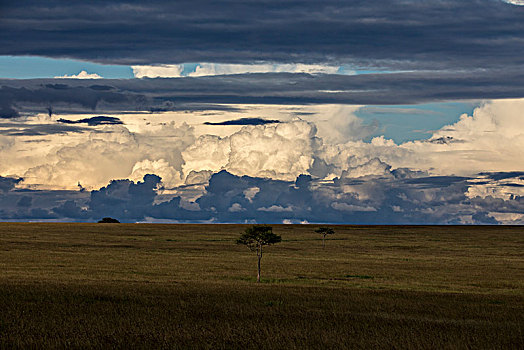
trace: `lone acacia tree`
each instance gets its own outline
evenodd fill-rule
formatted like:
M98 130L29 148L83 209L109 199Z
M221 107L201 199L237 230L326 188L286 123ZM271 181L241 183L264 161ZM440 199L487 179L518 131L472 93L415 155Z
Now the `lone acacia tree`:
M256 252L258 260L257 282L260 282L261 272L261 261L263 253L263 246L269 245L281 242L281 236L277 235L272 232L272 227L265 225L254 225L251 227L246 229L236 241L237 245L238 244L246 245L251 251Z
M315 230L315 232L320 234L323 236L322 241L322 247L325 248L325 239L327 235L330 235L335 233L335 232L332 228L326 227L319 227L319 228Z

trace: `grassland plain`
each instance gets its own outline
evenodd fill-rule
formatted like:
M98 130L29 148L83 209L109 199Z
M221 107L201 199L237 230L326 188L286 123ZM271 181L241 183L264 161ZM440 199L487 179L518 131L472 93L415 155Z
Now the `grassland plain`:
M332 226L337 233L328 239L324 250L315 225L273 225L274 232L282 236L283 242L267 248L262 263L262 283L256 285L256 256L243 246L234 245L234 241L247 225L68 224L2 223L0 227L0 348L7 348L287 348L308 348L505 349L524 349L524 227L495 226Z

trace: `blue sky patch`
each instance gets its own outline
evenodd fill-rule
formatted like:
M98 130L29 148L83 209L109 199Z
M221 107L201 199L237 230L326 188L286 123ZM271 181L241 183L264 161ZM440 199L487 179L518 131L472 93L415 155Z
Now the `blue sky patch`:
M69 59L56 59L43 57L23 56L0 56L0 78L26 79L37 78L52 78L56 76L75 75L83 71L91 74L96 73L104 78L113 79L125 79L134 77L131 67L122 65L105 65L91 62Z

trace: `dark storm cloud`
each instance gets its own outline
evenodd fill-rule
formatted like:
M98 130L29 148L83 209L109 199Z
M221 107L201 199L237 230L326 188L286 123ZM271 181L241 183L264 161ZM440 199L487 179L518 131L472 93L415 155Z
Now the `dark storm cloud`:
M203 124L208 125L224 126L231 125L261 125L278 123L281 121L275 120L266 119L258 118L240 118L240 119L224 121L222 122L206 122Z
M0 192L6 193L12 190L15 186L17 184L23 180L24 179L20 178L4 177L0 176Z
M300 175L295 182L290 182L244 176L236 176L224 171L214 174L211 178L204 194L197 200L203 216L218 222L244 222L277 223L286 220L293 222L307 221L312 222L353 223L433 223L444 224L459 223L466 217L476 223L495 223L496 221L489 213L493 211L498 212L524 213L524 198L517 197L510 200L477 197L471 200L465 195L470 185L467 178L438 176L434 179L426 174L408 169L396 169L383 176L370 176L354 179L346 179L330 182L319 182L310 176ZM354 192L348 191L346 186L351 183ZM366 199L360 199L362 193L366 193ZM254 189L251 196L245 195ZM412 179L420 179L416 184Z
M32 201L32 197L28 196L24 196L20 198L17 203L17 207L31 207Z
M97 117L85 118L78 120L71 120L63 119L61 118L57 120L59 123L72 124L86 124L90 126L109 125L114 125L123 124L123 123L120 119L115 117L101 116L95 116Z
M108 185L97 190L91 191L89 199L83 208L74 200L67 200L60 205L53 208L52 212L58 216L81 221L95 221L103 217L109 216L117 219L123 222L133 222L143 220L148 217L152 217L158 219L166 219L187 221L196 220L204 220L209 217L208 213L192 211L186 210L180 207L180 197L175 197L168 201L158 204L153 204L157 195L157 191L161 186L161 178L156 175L149 174L144 176L143 181L136 182L128 180L113 180Z
M0 79L0 118L16 118L20 116L19 111L28 113L39 112L44 112L50 115L64 113L84 113L88 111L122 112L135 111L161 112L166 111L240 111L240 108L212 103L196 103L179 101L178 96L164 96L169 93L171 88L178 90L181 96L194 94L195 88L180 81L167 79L121 80L107 80L107 84L114 85L97 85L96 89L86 80L66 80L66 83L57 83L52 79L14 80ZM216 83L216 88L221 88L220 83ZM199 84L197 88L202 88L203 84ZM195 97L196 102L200 99ZM219 99L214 99L219 103Z
M506 199L494 198L490 196L469 198L466 194L472 183L466 178L440 176L433 178L424 173L407 169L394 169L380 176L369 176L353 179L340 179L333 181L318 181L308 175L301 175L294 182L235 175L222 171L212 175L204 193L196 201L198 208L192 210L184 209L179 196L158 204L158 190L162 185L160 177L147 174L142 181L114 180L101 189L92 191L48 191L18 190L14 187L21 179L0 178L0 220L51 219L81 221L96 221L103 217L110 216L127 223L144 220L174 220L182 222L257 222L261 223L302 222L389 224L454 224L467 222L489 224L498 223L490 213L524 214L524 197L513 195ZM518 178L519 174L507 173L505 179ZM502 176L502 172L494 176Z
M269 0L257 1L233 0L220 2L209 0L140 2L136 1L0 1L0 55L33 55L55 57L67 57L97 61L105 63L140 64L187 62L214 62L247 63L257 61L300 62L351 62L403 68L454 68L515 66L524 64L524 8L510 5L499 0L396 0L356 1Z
M74 201L80 205L85 202L86 195L79 192L59 190L55 191L45 191L26 189L18 189L14 187L24 180L20 178L4 177L0 176L0 220L7 220L24 221L32 219L39 220L55 219L70 220L79 220L79 218L69 218L65 216L58 215L53 212L52 208L60 203L68 200Z
M146 110L152 113L161 112L173 111L196 112L207 112L211 113L218 112L239 112L243 111L243 108L236 107L225 105L206 103L194 104L196 103L175 103L170 100L166 100L162 102L162 98L157 98L157 100L153 107L146 108L148 109Z
M63 135L69 133L80 133L92 131L92 130L88 128L68 125L50 124L35 124L13 123L0 123L0 135L13 136L34 136L57 135Z
M116 217L120 219L130 219L141 220L147 213L149 208L151 207L156 196L156 190L160 185L161 178L155 175L146 175L142 182L135 183L129 180L114 180L107 186L96 191L92 191L89 204L89 209L94 212L94 215Z
M19 113L10 105L6 104L4 105L0 105L0 119L8 119L17 118L19 117ZM1 104L1 100L0 102Z
M512 172L498 172L484 173L480 173L480 175L482 175L490 179L496 180L500 180L513 178L517 178L524 179L524 172L520 171L516 171Z
M451 176L432 176L430 177L424 177L412 179L407 180L406 183L416 185L420 188L438 188L442 187L449 186L455 183L460 183L472 179L467 177Z
M308 221L312 222L394 224L416 223L423 224L449 224L460 223L470 219L472 223L492 224L497 222L489 212L517 213L524 214L524 198L516 196L506 199L488 197L484 198L477 197L470 199L465 194L471 185L466 178L438 176L433 179L425 174L404 169L397 169L384 176L368 176L350 181L354 192L348 191L341 186L349 184L346 179L332 182L317 182L309 176L301 175L294 183L274 180L232 175L224 171L214 174L211 178L205 194L197 200L202 211L207 211L217 222L236 222L253 221L265 223L275 223L287 220L294 222ZM257 188L258 192L249 199L245 194L249 188ZM361 193L366 193L366 199L360 199ZM431 184L431 186L420 186L420 184ZM421 180L414 183L413 178Z
M54 212L53 208L60 205L65 202L73 202L80 206L84 206L86 201L89 197L88 194L82 193L78 191L66 191L60 190L52 191L42 190L20 189L11 188L7 193L0 190L0 220L14 220L18 221L55 219L56 220L68 220L79 221L87 219L87 216L83 217L79 215L72 216L64 215L60 215ZM2 185L2 177L0 177L0 188Z
M15 106L30 106L35 105L40 107L45 106L46 113L52 113L53 109L52 107L56 105L75 105L80 106L85 109L94 110L102 103L125 105L126 104L131 108L139 102L140 96L136 96L130 93L125 94L108 91L93 90L85 83L81 86L73 86L70 84L62 84L46 83L54 80L46 80L39 82L36 80L25 85L23 80L15 84L16 80L2 80L0 83L0 105L12 107Z
M446 72L416 72L381 74L367 74L351 76L337 75L318 75L283 73L248 74L191 78L106 80L104 85L112 88L105 90L93 90L91 83L85 80L64 79L58 88L52 79L14 80L0 79L0 105L16 108L18 113L29 112L48 113L50 108L54 113L96 111L105 113L135 111L162 111L179 110L200 111L227 110L226 104L279 104L284 105L317 104L335 104L388 105L475 99L517 98L524 96L524 70L506 71Z

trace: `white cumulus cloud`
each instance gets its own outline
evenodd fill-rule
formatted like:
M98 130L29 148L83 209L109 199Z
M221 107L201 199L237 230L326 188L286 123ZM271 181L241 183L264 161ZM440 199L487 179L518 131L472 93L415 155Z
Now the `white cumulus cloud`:
M209 63L198 63L192 71L187 71L184 64L162 65L142 65L132 66L133 72L136 78L142 78L147 77L151 78L162 77L168 78L185 76L196 77L202 76L225 75L255 73L268 73L285 72L294 73L323 74L335 74L340 71L340 67L336 66L315 64L231 64ZM344 71L344 74L351 74L351 71Z
M229 212L241 212L246 210L238 203L233 203L231 207L229 208L228 209Z
M189 74L189 76L227 75L232 74L259 73L284 72L297 73L303 73L316 74L320 73L329 74L335 74L339 70L338 66L315 65L299 64L226 64L202 63L197 65L195 71Z
M524 6L524 0L502 0L505 2L509 4L517 5L520 6Z
M271 212L293 212L293 208L291 206L285 207L281 206L273 205L269 207L261 207L257 209L258 211Z
M470 176L481 172L498 171L523 171L524 163L521 151L524 147L524 124L522 118L524 99L490 101L483 104L470 115L464 115L455 123L446 126L437 131L427 140L406 142L399 144L380 136L366 142L369 132L354 114L355 107L340 108L311 106L311 110L317 113L304 120L292 117L275 124L234 127L228 134L216 135L212 133L215 127L204 128L205 134L197 133L195 127L184 123L174 123L175 115L121 115L124 124L92 127L90 131L62 134L15 136L0 136L0 176L23 176L25 186L40 186L57 189L61 188L76 189L78 181L87 189L100 188L111 180L128 178L137 181L150 172L161 176L166 189L185 184L203 186L216 171L225 170L235 175L294 181L301 173L325 180L339 178L346 191L358 194L360 201L381 195L365 185L356 188L350 179L375 176L395 181L392 172L400 168L419 170L431 175L453 175ZM470 183L468 197L494 197L507 199L513 194L521 195L519 183L489 180ZM346 137L330 138L324 122L334 115L334 120L349 119ZM240 192L246 203L254 202L261 190L259 186L250 186ZM56 121L48 117L38 116L23 122L28 123L56 125ZM329 195L330 188L325 188L326 196L336 203L338 194ZM432 200L430 191L426 191L419 201ZM272 204L265 204L261 207L270 208Z
M143 65L141 66L132 66L133 73L136 78L143 78L147 77L152 78L156 78L160 77L165 78L170 78L181 77L182 72L184 68L183 65L165 65L149 66Z
M84 70L81 71L81 72L76 75L72 75L56 76L53 78L70 79L103 79L103 77L95 73L88 73Z

